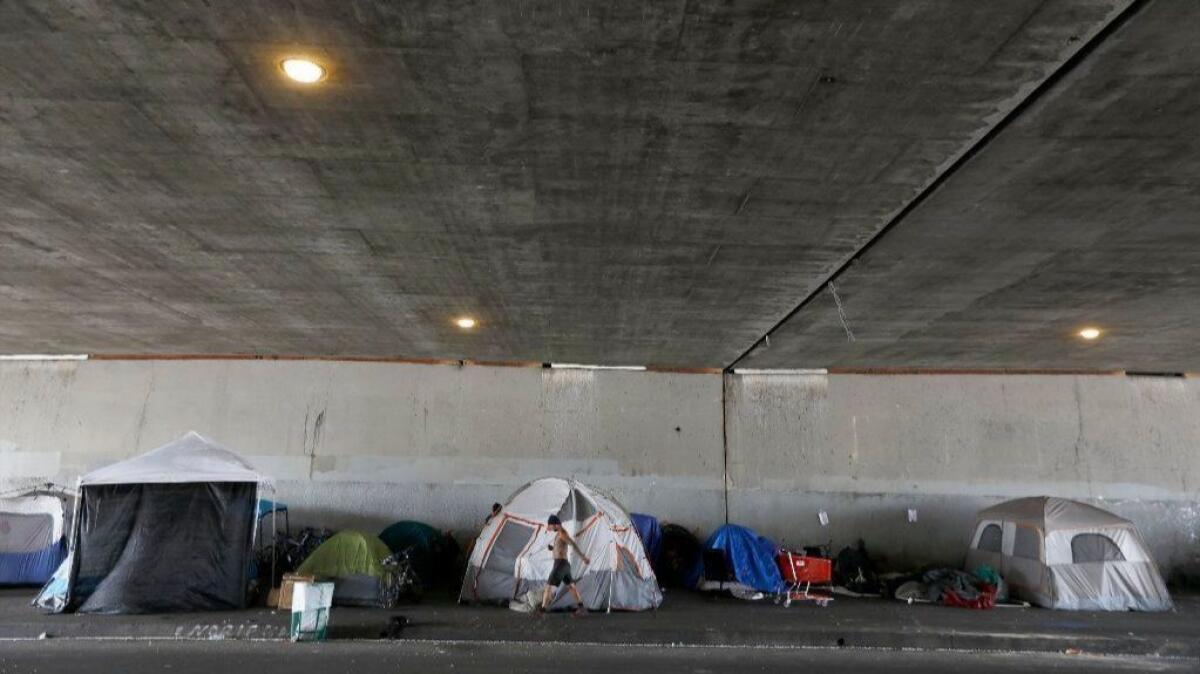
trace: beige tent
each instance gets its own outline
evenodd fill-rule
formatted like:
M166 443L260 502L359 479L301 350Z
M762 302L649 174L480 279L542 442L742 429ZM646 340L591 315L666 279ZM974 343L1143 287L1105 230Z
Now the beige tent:
M1019 595L1033 603L1050 608L1078 610L1166 610L1173 606L1161 576L1143 541L1132 523L1102 509L1066 499L1043 496L1017 499L980 511L967 555L968 571L986 563L997 570Z

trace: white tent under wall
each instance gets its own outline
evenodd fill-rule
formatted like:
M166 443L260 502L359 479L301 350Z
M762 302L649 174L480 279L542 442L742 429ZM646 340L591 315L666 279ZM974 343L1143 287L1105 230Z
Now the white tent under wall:
M459 601L507 602L542 589L554 564L549 548L554 536L545 528L548 516L557 515L568 533L573 536L591 562L585 565L574 550L569 550L569 562L585 605L591 610L643 610L655 608L662 603L662 594L638 536L625 509L613 499L573 480L558 478L542 478L522 487L511 497L499 514L491 519L480 534L472 551ZM551 609L566 608L574 602L564 587L555 598Z
M1139 533L1131 522L1099 508L1066 499L1043 496L1011 500L979 512L967 556L967 570L986 564L996 568L1018 595L1034 604L1050 608L1074 610L1126 610L1159 611L1172 608L1171 599L1157 567Z

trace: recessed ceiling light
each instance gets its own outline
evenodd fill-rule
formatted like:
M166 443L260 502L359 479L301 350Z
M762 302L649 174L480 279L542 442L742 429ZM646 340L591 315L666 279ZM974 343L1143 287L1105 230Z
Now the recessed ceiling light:
M1101 331L1097 328L1093 327L1087 327L1080 330L1078 334L1082 338L1086 340L1095 340L1101 335Z
M326 68L311 60L303 58L287 58L280 65L282 71L292 80L305 84L317 83L326 77Z
M475 319L468 317L460 317L455 320L455 324L459 327L463 329L470 329L475 327L477 323Z

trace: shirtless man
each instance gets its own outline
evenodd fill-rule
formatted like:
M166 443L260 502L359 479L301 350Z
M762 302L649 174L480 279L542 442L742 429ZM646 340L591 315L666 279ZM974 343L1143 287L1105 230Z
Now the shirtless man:
M562 527L560 519L555 515L551 515L547 521L548 530L555 535L553 542L548 547L552 553L554 564L545 588L541 605L541 611L545 612L549 607L552 596L552 589L556 589L565 583L578 604L574 613L578 615L586 612L581 596L572 577L570 564L567 558L568 545L574 548L586 564L590 564L590 559L583 552L575 541Z

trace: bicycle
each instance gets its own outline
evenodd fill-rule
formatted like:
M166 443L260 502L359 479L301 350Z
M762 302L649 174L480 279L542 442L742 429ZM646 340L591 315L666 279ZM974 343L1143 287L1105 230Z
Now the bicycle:
M419 602L421 598L421 582L413 566L410 554L414 548L410 547L387 556L382 562L385 572L381 585L381 604L388 609L399 604L402 599L406 599L411 603Z

